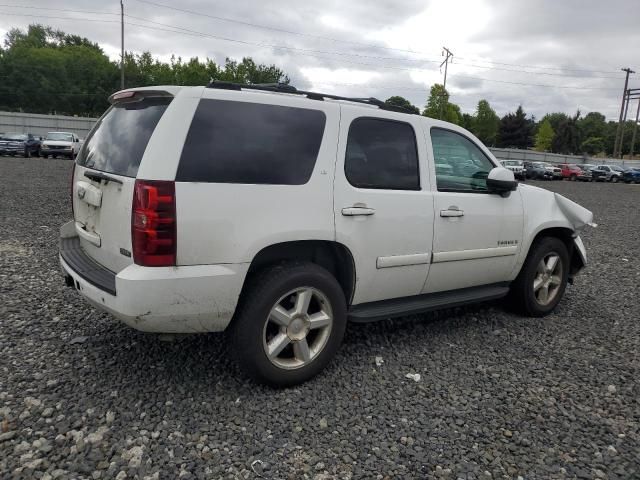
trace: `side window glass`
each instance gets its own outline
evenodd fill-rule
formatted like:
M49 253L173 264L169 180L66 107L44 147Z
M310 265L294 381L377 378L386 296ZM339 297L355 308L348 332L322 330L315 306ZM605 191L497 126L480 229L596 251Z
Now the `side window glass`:
M403 122L374 118L358 118L353 121L349 129L346 151L345 164L345 175L350 184L359 188L401 190L420 190L418 158L415 134L411 125Z
M431 128L431 134L436 174L437 187L439 191L464 191L487 192L486 180L489 172L494 166L482 151L474 143L464 136L453 131L437 128Z

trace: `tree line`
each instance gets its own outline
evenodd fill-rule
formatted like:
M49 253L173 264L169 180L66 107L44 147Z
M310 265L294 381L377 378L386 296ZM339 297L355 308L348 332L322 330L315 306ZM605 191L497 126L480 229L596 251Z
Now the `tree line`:
M425 108L420 112L419 108L413 105L406 99L400 96L392 96L385 102L428 117L444 120L461 126L472 132L487 146L505 148L534 149L540 151L564 154L580 154L596 155L602 153L612 155L618 122L606 120L605 116L598 112L591 112L582 117L580 110L572 116L559 112L546 114L538 122L533 115L527 115L521 106L500 118L492 108L487 100L480 100L473 114L462 113L459 106L451 102L448 93L442 85L434 84L431 89ZM630 152L634 122L628 120L625 124L622 150L625 155ZM640 144L635 150L640 150Z
M0 50L0 110L48 114L52 113L85 116L100 116L109 105L107 99L110 94L120 89L120 64L110 60L99 45L85 38L40 25L30 25L27 30L11 29L6 36L3 46ZM251 58L244 58L239 62L227 58L223 66L210 59L201 60L196 57L187 61L173 56L168 63L157 60L148 52L138 55L126 51L124 64L126 88L163 84L180 85L207 85L211 79L247 83L290 82L283 71L273 65L256 64Z
M120 65L108 57L99 45L85 38L41 25L30 25L27 30L11 29L7 34L3 45L0 49L0 110L47 114L51 113L86 116L100 116L108 106L107 96L120 89ZM584 116L579 112L572 116L559 112L547 114L538 121L532 116L526 114L521 106L500 118L485 99L480 100L474 114L462 113L460 107L451 101L448 93L442 85L436 83L432 88L423 111L401 96L392 96L385 101L389 104L403 107L415 113L452 122L469 130L488 146L522 148L566 154L612 154L618 122L608 121L600 112L591 112ZM187 60L171 57L170 62L162 62L147 52L137 55L126 51L124 60L125 88L163 84L184 85L205 85L213 79L245 83L289 83L288 75L275 65L258 64L250 58L243 58L240 62L229 59L222 65L208 58L202 60L196 57ZM623 153L630 152L632 121L628 121L625 126Z

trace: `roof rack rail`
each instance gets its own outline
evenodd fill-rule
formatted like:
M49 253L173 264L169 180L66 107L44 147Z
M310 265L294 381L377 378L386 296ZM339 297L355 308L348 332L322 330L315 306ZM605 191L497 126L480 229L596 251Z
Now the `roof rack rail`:
M332 99L372 105L384 110L410 114L415 114L415 112L405 108L388 104L374 97L365 98L353 97L348 97L309 91L299 90L295 87L291 85L283 83L272 83L248 84L231 82L225 81L213 80L206 87L210 88L232 90L238 91L243 89L247 89L271 92L303 95L310 99L317 100Z

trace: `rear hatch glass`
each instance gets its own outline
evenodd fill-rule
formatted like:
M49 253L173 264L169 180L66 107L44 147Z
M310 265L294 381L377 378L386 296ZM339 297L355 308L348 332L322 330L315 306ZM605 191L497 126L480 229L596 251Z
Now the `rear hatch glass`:
M151 136L173 97L155 96L113 105L96 124L78 154L73 183L73 200L75 224L82 246L86 253L100 264L117 273L133 262L131 251L131 211L135 179L143 156Z

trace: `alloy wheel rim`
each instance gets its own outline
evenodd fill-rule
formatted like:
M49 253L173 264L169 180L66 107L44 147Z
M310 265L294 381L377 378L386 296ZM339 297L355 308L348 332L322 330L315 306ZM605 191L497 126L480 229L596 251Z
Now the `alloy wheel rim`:
M562 283L563 269L562 262L559 255L555 252L550 252L543 257L538 264L533 282L533 289L536 302L542 306L546 306L550 304L556 299Z
M328 341L331 331L334 317L329 300L322 292L312 287L300 287L287 292L273 305L265 322L263 330L263 349L270 362L279 368L291 370L303 367L311 363L324 349Z

